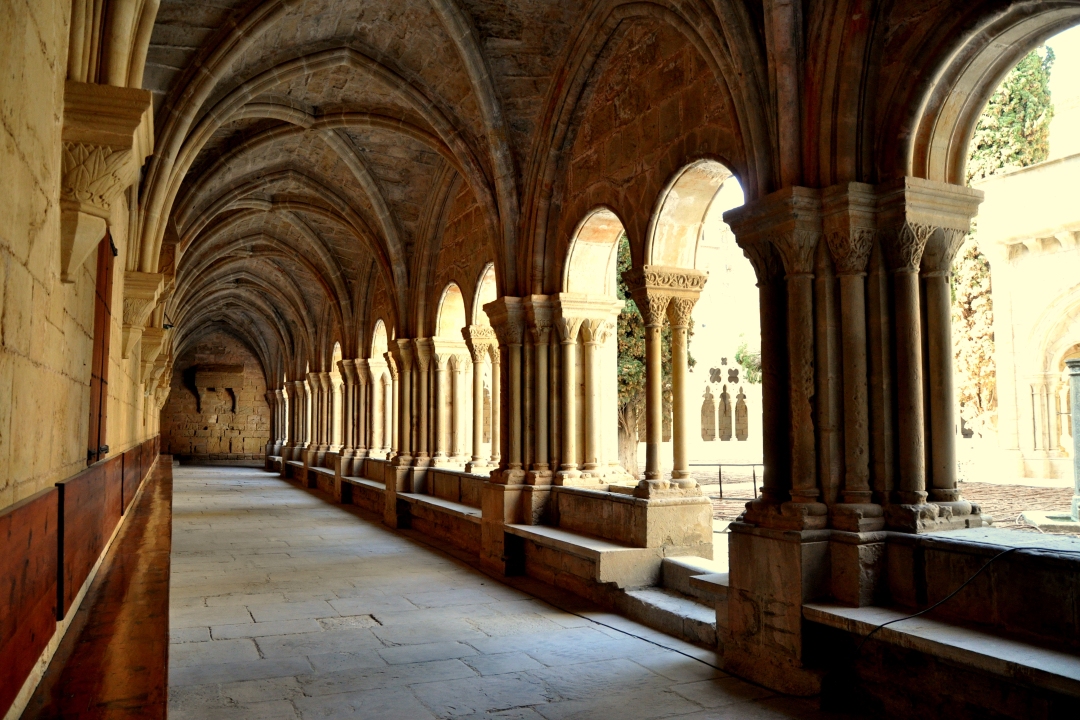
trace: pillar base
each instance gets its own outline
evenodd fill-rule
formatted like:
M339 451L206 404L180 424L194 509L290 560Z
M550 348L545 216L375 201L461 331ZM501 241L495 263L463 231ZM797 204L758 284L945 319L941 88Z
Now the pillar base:
M885 526L884 510L880 505L872 503L843 503L833 506L831 512L830 523L833 528L844 531L858 533L882 530Z
M496 467L487 462L473 462L471 461L465 465L465 472L482 475L488 475Z
M887 529L909 533L921 533L978 527L988 524L984 518L978 505L964 501L953 503L892 504L885 507L885 517Z
M391 465L398 467L405 467L411 465L413 459L411 455L403 454L398 453L391 460Z

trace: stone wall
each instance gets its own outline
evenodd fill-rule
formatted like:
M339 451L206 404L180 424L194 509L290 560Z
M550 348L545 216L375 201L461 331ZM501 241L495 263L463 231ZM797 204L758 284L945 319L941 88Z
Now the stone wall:
M223 333L214 333L189 349L174 365L170 395L161 413L162 453L174 454L179 460L197 463L263 465L263 451L270 438L270 410L265 397L266 385L262 370L254 354L234 338ZM194 377L197 367L206 365L243 365L243 386L230 390L235 397L235 414L231 392L221 388L211 390L195 387ZM201 407L196 396L201 393Z

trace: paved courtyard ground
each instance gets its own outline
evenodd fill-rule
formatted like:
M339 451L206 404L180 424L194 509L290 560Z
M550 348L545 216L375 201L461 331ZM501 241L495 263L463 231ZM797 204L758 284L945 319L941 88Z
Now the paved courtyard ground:
M178 468L175 474L170 623L169 716L175 720L314 718L503 718L520 720L672 718L832 718L809 701L782 697L716 670L716 654L582 604L574 614L495 580L443 553L259 470L236 468Z

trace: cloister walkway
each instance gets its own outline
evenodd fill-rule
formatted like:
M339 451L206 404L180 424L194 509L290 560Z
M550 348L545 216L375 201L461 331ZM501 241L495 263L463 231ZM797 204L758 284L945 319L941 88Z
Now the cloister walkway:
M234 468L179 468L175 471L170 620L169 718L298 718L353 717L418 720L435 717L567 718L825 718L812 702L783 697L729 676L698 660L715 663L715 655L621 618L577 605L569 612L495 580L438 550L259 470Z

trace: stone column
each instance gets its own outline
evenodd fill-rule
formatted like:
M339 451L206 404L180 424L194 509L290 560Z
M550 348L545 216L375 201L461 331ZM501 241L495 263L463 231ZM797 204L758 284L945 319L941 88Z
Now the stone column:
M867 330L866 271L875 240L874 191L872 186L850 182L823 191L824 233L838 274L840 303L840 325L843 389L844 477L840 503L833 523L837 528L854 532L880 529L884 524L880 507L871 503L870 472L870 426L867 353L869 340Z
M1072 437L1073 445L1072 454L1074 473L1074 493L1071 503L1071 519L1075 522L1080 521L1080 360L1067 360L1066 364L1069 376L1070 388L1070 410L1072 425Z
M646 460L644 477L645 481L659 481L661 477L660 451L662 444L663 420L663 404L662 331L671 297L658 291L651 291L643 285L639 285L634 291L633 296L644 321L645 331L646 371Z
M435 441L434 464L438 466L445 466L449 463L448 440L448 421L450 388L448 382L448 370L450 355L437 350L434 355L435 371Z
M578 435L577 416L577 362L576 355L578 335L582 322L581 318L565 317L560 316L555 321L562 348L562 360L561 387L562 391L561 410L563 423L562 438L562 462L556 477L556 484L570 484L580 476L578 461L577 441Z
M452 388L451 416L452 420L452 460L454 464L464 465L467 451L465 442L466 430L467 393L465 389L465 378L466 364L469 362L465 354L456 354L451 358Z
M463 334L471 355L473 375L473 393L472 456L470 461L466 466L466 471L482 474L490 471L489 457L482 454L483 448L484 416L483 407L484 369L491 353L491 347L495 341L495 334L493 329L487 326L478 326L474 325L463 329Z
M489 350L491 366L491 457L490 466L499 467L501 459L501 443L500 439L501 429L501 365L500 352L497 344L493 343Z
M370 449L374 447L370 433L370 419L369 410L372 386L369 365L369 361L365 359L355 359L354 363L356 378L354 414L354 445L356 458L363 458L367 456ZM353 473L358 474L358 468L354 467Z
M524 477L522 454L523 424L521 413L523 397L522 388L522 349L524 330L524 313L521 298L503 297L484 308L492 322L499 341L499 355L502 373L501 379L507 388L500 395L500 423L505 423L505 433L500 432L500 470L492 475L492 482L510 485L520 484Z
M929 240L922 259L921 274L924 288L927 343L927 366L930 451L931 462L929 500L937 502L958 502L961 495L957 489L955 442L956 429L953 362L953 343L951 331L951 291L949 280L953 258L966 237L966 231L944 228L935 232Z
M429 397L430 375L429 371L433 350L431 339L417 339L415 343L415 348L417 372L417 397L418 415L416 453L415 465L424 466L430 464L430 454L428 445L429 433L429 414L430 406Z
M394 465L411 465L413 451L412 440L412 384L414 357L411 339L402 338L397 340L395 359L398 365L398 400L397 407L398 419L397 426L398 452L394 459Z
M585 400L585 443L584 462L582 466L582 476L600 477L605 474L606 464L603 455L603 395L601 385L602 347L607 341L614 329L612 321L593 318L588 318L582 324L582 335L584 342Z
M347 475L351 474L353 458L356 457L357 440L356 425L356 413L357 397L359 386L355 360L351 359L342 359L338 364L339 371L343 382L341 416L341 446L340 450L342 474Z
M529 475L531 484L550 484L551 473L549 435L549 349L551 337L552 307L546 296L535 296L528 297L526 308L533 350L532 375L531 387L533 412L531 416L533 421L532 463Z
M335 406L333 380L329 372L320 372L319 376L322 400L321 405L321 416L322 436L320 444L320 451L325 452L332 450L334 443L333 430L335 413L339 410Z
M384 444L388 446L389 455L388 459L398 454L401 449L399 427L400 401L400 371L398 362L391 353L387 351L385 355L390 382L389 392L385 392L384 403Z
M693 486L697 483L690 478L688 448L691 425L688 418L688 407L686 396L688 389L688 351L687 334L695 299L686 297L674 297L667 307L672 330L672 380L673 402L673 450L674 458L672 478L680 486Z

